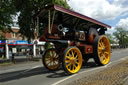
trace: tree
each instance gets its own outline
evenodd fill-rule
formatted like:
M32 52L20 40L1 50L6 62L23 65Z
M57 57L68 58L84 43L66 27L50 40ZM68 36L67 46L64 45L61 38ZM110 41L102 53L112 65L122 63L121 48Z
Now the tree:
M5 40L6 39L5 36L1 35L0 36L0 40Z
M124 28L116 28L116 32L113 33L113 34L119 42L118 41L119 45L126 45L128 41L128 31L123 29Z
M69 9L70 8L69 5L68 5L66 0L13 0L15 1L14 5L15 4L17 11L18 12L20 12L20 14L18 18L18 22L20 27L20 31L19 31L22 35L27 37L29 41L31 38L35 38L34 33L36 29L35 25L34 25L32 20L33 16L47 4L58 4L64 7ZM43 28L44 30L44 27L43 27L41 28L39 28L39 32L41 32L38 34L41 34ZM40 25L40 22L39 23Z
M10 27L11 29L11 24L13 24L13 15L15 15L16 14L15 7L13 3L13 0L0 0L0 31L7 32L5 31L11 31ZM9 29L10 30L8 30L8 29Z
M111 34L106 34L106 35L108 38L110 42L110 44L112 44L116 43L114 40L114 39Z

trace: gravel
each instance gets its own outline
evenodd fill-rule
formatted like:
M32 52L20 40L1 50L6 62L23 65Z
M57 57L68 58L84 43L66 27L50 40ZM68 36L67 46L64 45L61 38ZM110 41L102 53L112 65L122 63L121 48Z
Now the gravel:
M70 83L67 85L123 85L126 81L123 80L128 76L128 60L126 60L122 62L115 65L113 65L110 67L108 67L103 70L99 72L97 72L93 74L86 77L81 78Z

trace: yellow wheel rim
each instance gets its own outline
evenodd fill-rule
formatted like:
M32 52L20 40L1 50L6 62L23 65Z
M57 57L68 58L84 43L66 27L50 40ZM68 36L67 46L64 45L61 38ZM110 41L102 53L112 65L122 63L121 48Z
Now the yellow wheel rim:
M104 37L101 37L98 43L98 53L101 63L105 65L106 64L110 61L110 56L111 50L109 41L106 36L102 36Z
M80 51L78 50L80 49L74 48L70 48L67 52L65 56L65 64L67 71L73 74L74 73L78 72L80 70L82 63L82 56Z
M58 68L60 63L59 62L59 54L58 56L55 49L51 49L47 51L44 57L45 57L45 62L44 60L45 64L45 65L48 69L53 70L57 69Z

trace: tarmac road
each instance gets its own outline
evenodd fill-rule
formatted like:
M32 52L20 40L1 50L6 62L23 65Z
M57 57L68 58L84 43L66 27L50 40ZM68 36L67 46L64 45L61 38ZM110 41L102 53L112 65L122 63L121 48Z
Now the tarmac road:
M75 79L79 78L83 76L91 75L91 73L93 73L97 71L101 70L112 64L117 63L115 62L120 62L121 59L125 59L126 56L128 56L128 49L124 49L120 50L117 50L113 52L112 51L110 64L106 65L108 66L97 67L94 62L93 60L90 60L87 65L88 66L82 66L82 67L79 73L69 76L65 75L65 74L62 68L60 67L61 68L57 71L53 72L49 71L43 67L41 62L33 62L16 65L14 65L6 67L0 67L0 85L63 85L68 83L69 82L73 81L73 79Z

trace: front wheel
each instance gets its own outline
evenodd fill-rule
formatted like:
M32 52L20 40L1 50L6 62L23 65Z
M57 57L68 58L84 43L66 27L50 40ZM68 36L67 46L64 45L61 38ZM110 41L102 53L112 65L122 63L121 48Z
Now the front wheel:
M99 65L104 65L108 64L110 60L111 52L110 44L108 38L104 35L100 36L96 36L95 40L94 38L93 46L94 50L93 48L94 53L93 54L95 55L93 55L95 62Z
M64 54L62 62L63 67L66 73L71 74L77 73L80 69L82 65L82 56L80 50L76 47L68 47L64 52Z
M56 49L55 48L51 48L47 50L46 50L43 56L42 57L43 63L46 68L50 70L54 70L58 69L60 65L59 56L56 52Z

